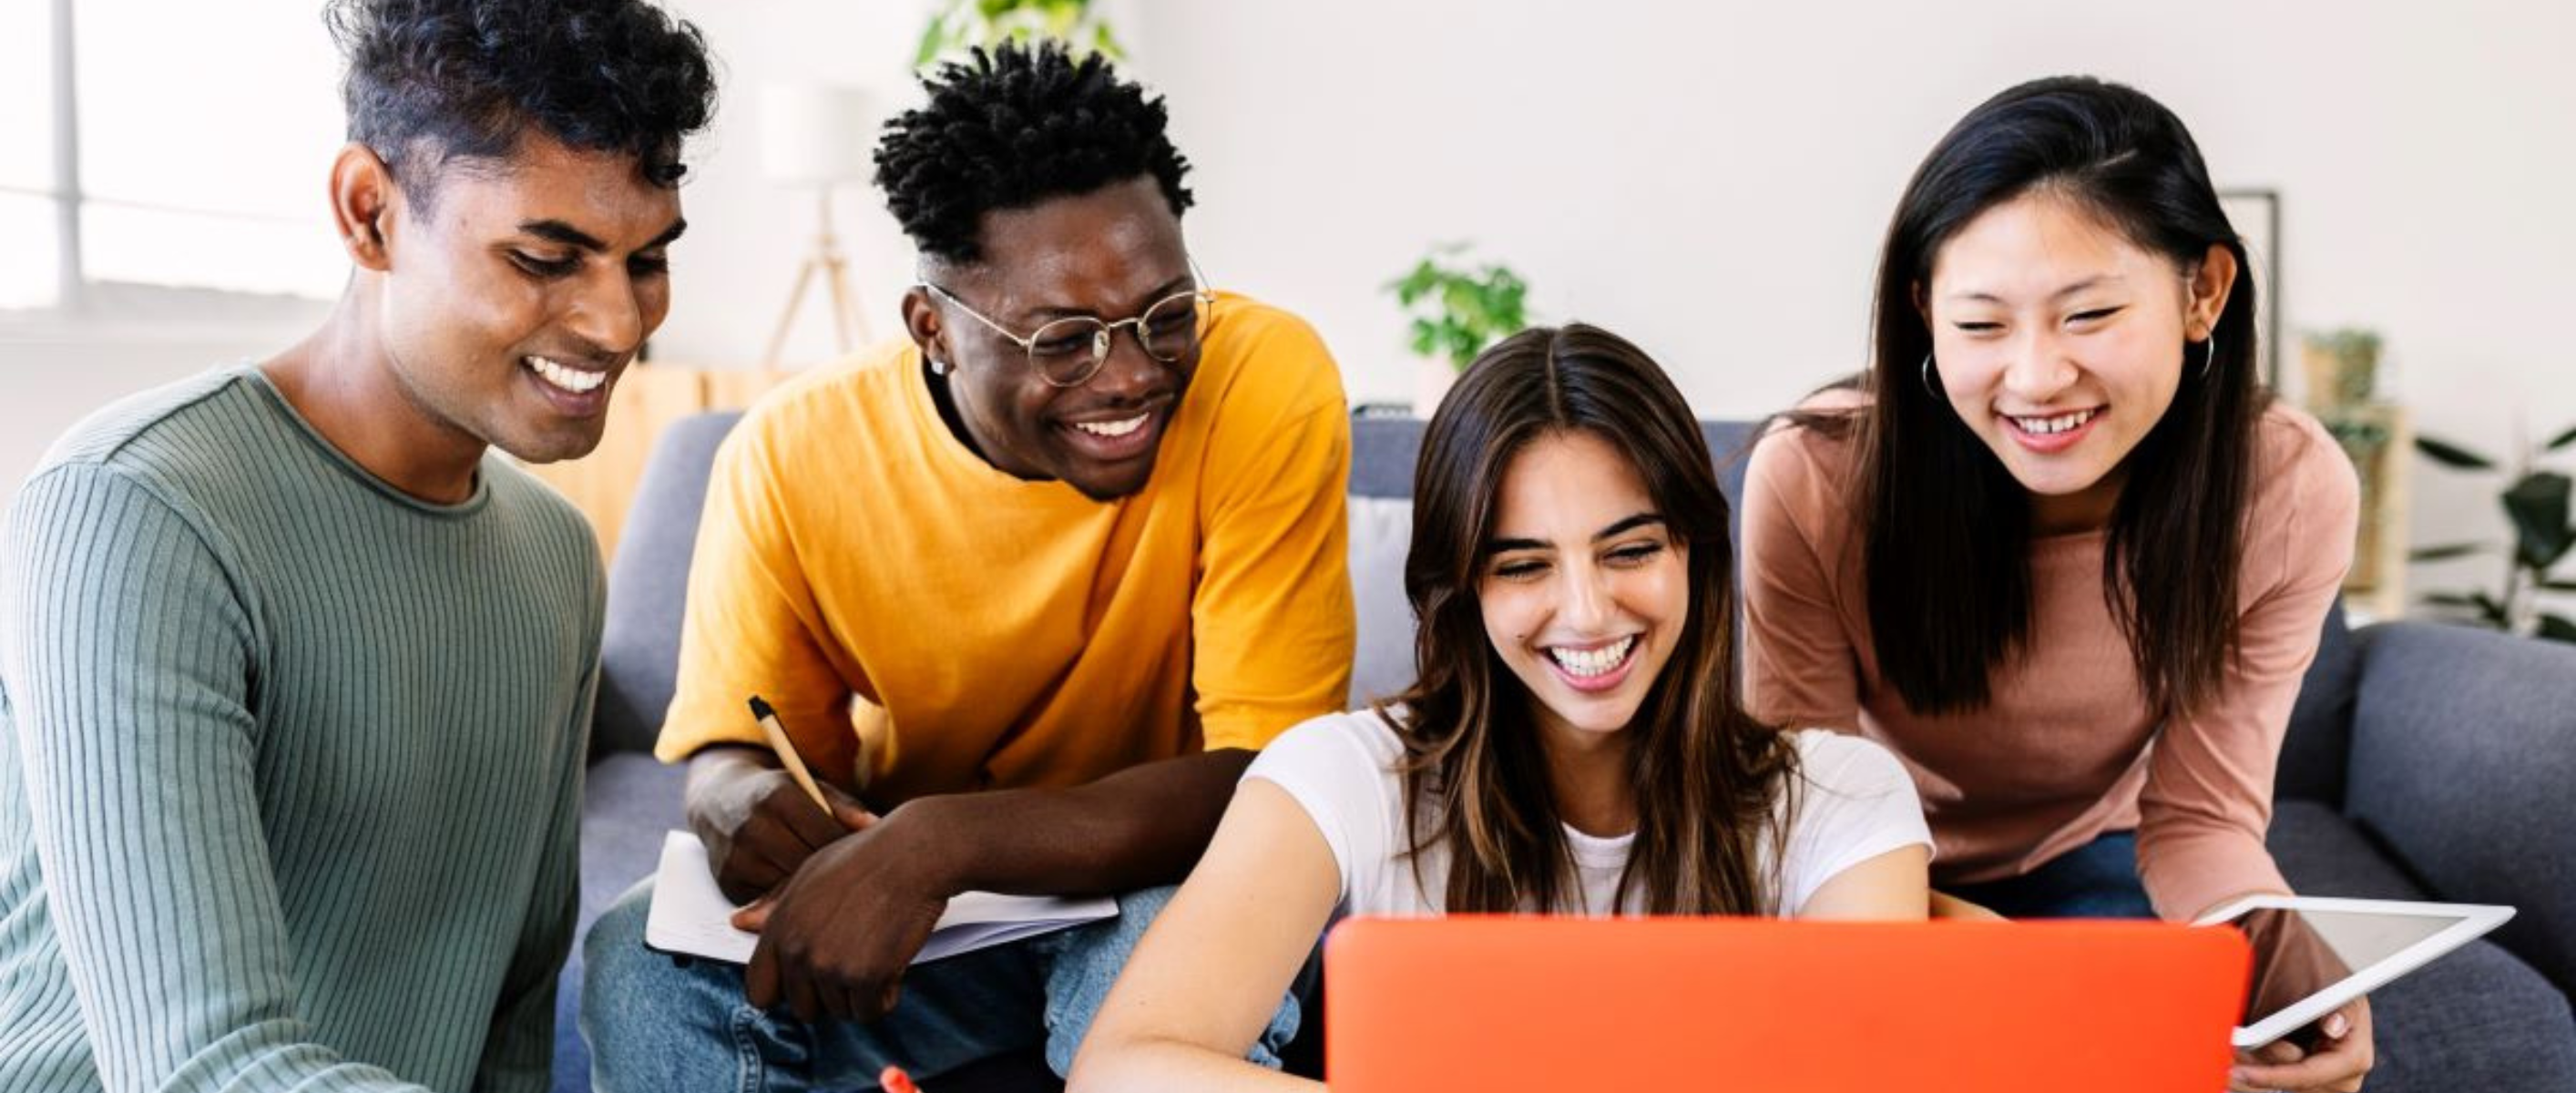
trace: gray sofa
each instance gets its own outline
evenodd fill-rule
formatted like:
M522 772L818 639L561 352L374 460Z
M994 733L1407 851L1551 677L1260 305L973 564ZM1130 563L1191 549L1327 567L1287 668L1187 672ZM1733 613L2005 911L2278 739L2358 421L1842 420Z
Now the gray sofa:
M2576 1091L2576 1023L2568 999L2576 978L2576 648L2403 621L2348 631L2337 612L2296 710L2281 765L2271 846L2294 886L2312 894L2513 904L2520 914L2496 935L2390 986L2375 997L2380 1063L2367 1087L2375 1093L2447 1090ZM679 774L648 755L670 694L686 573L712 453L737 415L712 413L674 425L656 447L611 572L601 699L584 813L582 929L653 866L662 832L679 824ZM1361 619L1353 698L1392 691L1409 673L1411 626L1400 585L1420 420L1355 420L1350 555ZM556 1069L558 1090L586 1089L587 1056L574 1029L580 971L578 950L564 977ZM1032 1060L1014 1059L939 1084L942 1092L1051 1087ZM1740 492L1743 422L1707 424L1731 498Z

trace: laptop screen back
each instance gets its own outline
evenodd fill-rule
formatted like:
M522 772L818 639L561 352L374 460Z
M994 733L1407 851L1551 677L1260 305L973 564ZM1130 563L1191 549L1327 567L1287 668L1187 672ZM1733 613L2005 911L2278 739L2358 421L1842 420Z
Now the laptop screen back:
M2223 1089L2248 976L2248 946L2236 931L2129 922L1885 924L1690 918L1573 919L1512 916L1465 916L1436 920L1349 920L1327 942L1325 1016L1328 1084L1338 1093L1413 1093L1421 1090L1722 1089L1744 1093L2016 1093L2150 1093Z

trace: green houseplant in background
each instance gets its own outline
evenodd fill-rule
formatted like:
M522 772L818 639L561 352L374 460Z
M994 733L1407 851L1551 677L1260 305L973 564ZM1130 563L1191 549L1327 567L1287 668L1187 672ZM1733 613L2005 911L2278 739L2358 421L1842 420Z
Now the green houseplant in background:
M2514 533L2502 589L2493 595L2483 590L2427 595L2425 603L2451 611L2463 619L2505 631L2576 643L2576 620L2543 609L2541 599L2546 593L2576 593L2576 578L2555 576L2552 571L2576 551L2576 525L2571 522L2571 476L2540 465L2545 457L2576 446L2576 428L2568 428L2535 450L2525 447L2512 469L2512 479L2499 496ZM2500 470L2498 461L2458 445L2429 437L2417 439L2418 451L2442 466L2468 471ZM2491 548L2486 543L2456 543L2414 550L2415 561L2447 560L2482 553Z
M2350 606L2366 615L2401 613L2405 534L2402 514L2393 511L2393 483L2399 478L2404 408L2376 399L2383 342L2377 333L2363 327L2304 331L2301 338L2301 360L2307 406L2332 435L2354 467L2360 484L2357 534L2353 560L2344 585Z
M922 35L914 62L917 68L962 55L974 47L991 48L1012 40L1051 39L1065 43L1074 53L1098 53L1112 60L1125 60L1125 54L1106 19L1093 10L1091 0L944 0Z
M1409 348L1428 365L1418 373L1415 413L1427 418L1452 382L1484 349L1527 326L1527 282L1509 267L1494 262L1468 262L1466 242L1437 244L1409 272L1383 286L1393 293L1409 318Z
M2350 327L2304 333L2302 340L2302 360L2311 407L2357 406L2370 402L2375 392L2382 339L2372 330Z

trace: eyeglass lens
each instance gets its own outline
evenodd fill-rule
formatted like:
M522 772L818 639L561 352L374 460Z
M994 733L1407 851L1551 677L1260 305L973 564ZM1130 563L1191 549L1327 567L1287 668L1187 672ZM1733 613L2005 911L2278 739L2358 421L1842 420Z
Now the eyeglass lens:
M1079 384L1095 373L1105 362L1113 346L1116 327L1133 324L1138 341L1151 358L1168 363L1183 359L1197 344L1206 326L1206 304L1196 291L1172 295L1154 304L1135 320L1113 324L1088 316L1058 319L1039 328L1030 338L1027 351L1032 365L1052 382L1068 386Z

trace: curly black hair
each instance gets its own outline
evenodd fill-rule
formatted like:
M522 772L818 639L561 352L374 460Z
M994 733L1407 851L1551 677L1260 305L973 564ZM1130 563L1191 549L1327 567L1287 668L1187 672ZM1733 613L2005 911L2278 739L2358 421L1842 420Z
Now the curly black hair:
M1076 58L1055 42L1032 48L1010 42L989 53L978 48L969 62L949 62L924 81L928 103L887 121L875 156L877 184L887 193L889 208L923 254L962 265L980 261L979 222L986 212L1029 207L1052 197L1090 193L1104 186L1151 175L1178 217L1193 201L1182 180L1190 167L1167 137L1164 100L1120 79L1110 64L1095 53Z
M685 137L706 127L714 115L716 83L712 60L700 31L641 0L331 0L323 18L347 60L342 89L350 140L365 144L387 162L409 199L426 206L442 165L455 160L500 160L511 154L521 133L531 125L571 148L632 155L644 177L656 186L674 187L687 169L679 160Z

